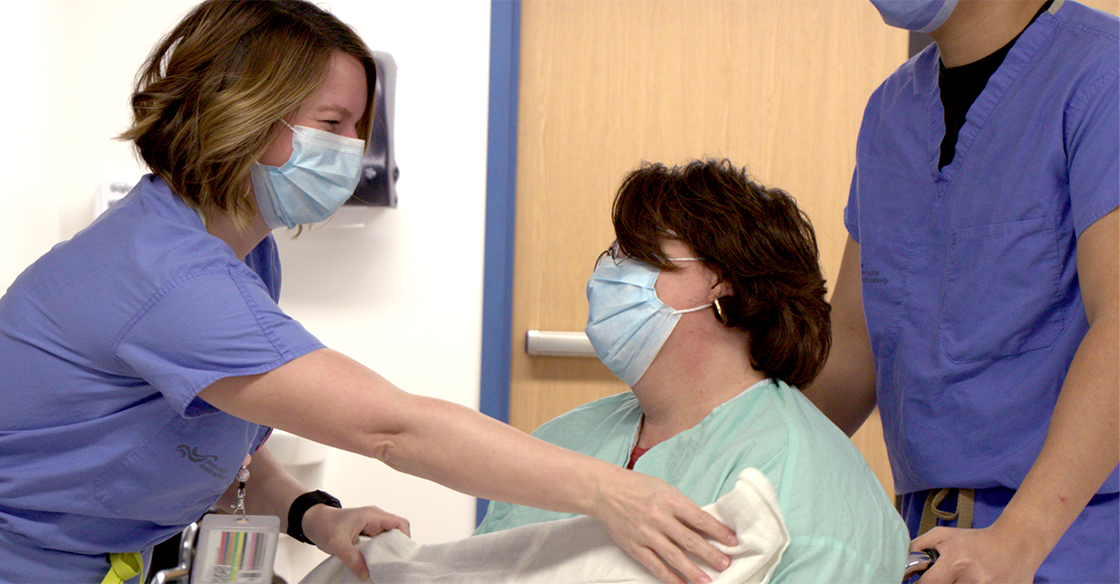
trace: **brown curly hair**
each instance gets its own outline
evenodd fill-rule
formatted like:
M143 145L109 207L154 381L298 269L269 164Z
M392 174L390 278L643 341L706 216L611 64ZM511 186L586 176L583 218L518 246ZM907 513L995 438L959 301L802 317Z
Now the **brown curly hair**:
M661 164L644 163L625 178L615 196L612 217L618 244L627 256L664 270L676 270L661 249L661 240L671 236L688 245L733 291L719 300L727 325L748 332L749 357L754 368L793 386L805 387L820 373L831 347L830 306L825 300L826 286L820 269L817 243L812 224L787 192L759 185L742 169L736 168L729 160L707 159L669 168Z
M304 0L209 0L195 7L153 50L138 75L132 99L133 125L119 137L133 142L141 158L184 202L198 209L213 208L231 212L242 227L248 224L256 209L248 184L251 166L262 155L277 134L278 120L298 108L318 87L326 75L334 51L351 55L362 63L367 77L367 107L358 124L359 137L368 135L375 82L375 64L369 49L352 29L327 12Z

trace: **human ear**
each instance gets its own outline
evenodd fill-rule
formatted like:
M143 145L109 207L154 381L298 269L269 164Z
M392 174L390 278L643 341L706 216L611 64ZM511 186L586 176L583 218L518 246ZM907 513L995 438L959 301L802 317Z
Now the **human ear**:
M713 271L709 295L711 299L728 297L734 293L731 285L721 279Z

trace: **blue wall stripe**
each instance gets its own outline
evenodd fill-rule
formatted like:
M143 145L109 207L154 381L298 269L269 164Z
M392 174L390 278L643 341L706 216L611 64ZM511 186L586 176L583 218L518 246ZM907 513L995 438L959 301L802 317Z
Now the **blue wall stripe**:
M517 146L518 86L520 27L520 0L492 0L491 5L489 104L482 329L480 412L507 423L509 418L509 391L512 321L513 267ZM476 524L484 517L488 501L481 499L477 500Z

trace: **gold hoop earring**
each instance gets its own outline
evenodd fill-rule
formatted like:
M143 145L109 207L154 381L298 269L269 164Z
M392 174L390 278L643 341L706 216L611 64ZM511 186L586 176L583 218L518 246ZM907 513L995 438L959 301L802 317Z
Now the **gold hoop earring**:
M724 312L720 303L720 301L717 297L713 302L717 317L724 326L730 326L727 318Z

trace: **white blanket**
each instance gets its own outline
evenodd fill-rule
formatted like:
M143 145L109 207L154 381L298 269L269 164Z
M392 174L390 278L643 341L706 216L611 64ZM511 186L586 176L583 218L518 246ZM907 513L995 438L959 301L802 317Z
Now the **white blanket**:
M657 579L616 544L602 525L588 516L530 525L441 544L423 545L416 543L398 531L386 532L359 545L369 566L372 582L393 584L447 582L470 584L642 583L657 583ZM715 584L762 584L769 581L790 539L772 487L764 475L755 469L746 469L741 473L733 490L704 509L738 533L739 544L733 547L712 543L732 558L731 566L722 573L708 570ZM302 580L302 584L361 583L337 558L332 557L320 564Z

